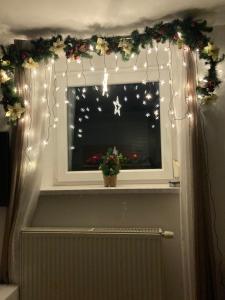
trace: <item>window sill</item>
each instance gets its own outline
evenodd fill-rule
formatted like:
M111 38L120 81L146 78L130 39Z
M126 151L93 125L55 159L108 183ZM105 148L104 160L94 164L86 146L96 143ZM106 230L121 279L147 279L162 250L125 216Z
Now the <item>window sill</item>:
M128 194L132 193L139 194L179 194L181 188L177 187L171 187L167 184L148 184L126 185L120 184L116 187L106 187L98 185L66 186L56 186L46 187L41 190L41 195L51 195L58 194L56 195L65 194L120 194Z

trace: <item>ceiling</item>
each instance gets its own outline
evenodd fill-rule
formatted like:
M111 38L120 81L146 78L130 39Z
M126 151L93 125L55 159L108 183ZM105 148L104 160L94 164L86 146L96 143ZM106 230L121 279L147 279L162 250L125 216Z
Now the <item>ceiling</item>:
M151 23L159 19L168 19L175 16L184 16L190 13L195 16L202 16L208 19L211 24L220 24L225 23L224 19L225 11L225 0L103 0L88 1L68 0L61 1L57 0L6 0L1 2L0 17L0 41L5 42L16 37L37 37L41 35L45 36L54 33L75 33L81 36L89 35L94 33L101 34L107 34L126 33L131 30Z

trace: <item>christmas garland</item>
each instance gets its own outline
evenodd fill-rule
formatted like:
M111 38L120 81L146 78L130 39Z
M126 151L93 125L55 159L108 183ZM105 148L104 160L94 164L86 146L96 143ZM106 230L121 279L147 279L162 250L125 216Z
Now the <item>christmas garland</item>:
M133 54L138 54L141 48L153 47L154 42L161 43L168 41L172 44L176 44L180 49L187 47L192 51L196 50L199 54L199 58L204 60L206 65L208 65L208 71L202 81L198 83L197 90L198 99L202 102L208 103L216 99L215 89L219 86L221 82L218 77L216 68L218 63L224 59L224 55L219 56L219 48L215 46L207 34L213 30L208 26L206 21L195 20L190 17L182 20L180 18L168 23L161 22L151 27L146 27L144 31L140 33L136 30L132 32L130 36L99 37L95 35L88 39L78 39L68 36L64 39L60 35L47 39L40 38L36 40L32 40L30 50L20 49L14 44L5 47L1 44L0 63L0 83L2 94L2 103L9 121L16 123L25 112L24 100L20 96L17 91L15 84L15 72L16 68L32 69L37 68L40 62L44 61L48 62L51 59L57 59L63 55L68 59L73 60L77 60L81 58L91 58L94 53L101 55L108 55L112 53L120 53L123 60L129 60Z

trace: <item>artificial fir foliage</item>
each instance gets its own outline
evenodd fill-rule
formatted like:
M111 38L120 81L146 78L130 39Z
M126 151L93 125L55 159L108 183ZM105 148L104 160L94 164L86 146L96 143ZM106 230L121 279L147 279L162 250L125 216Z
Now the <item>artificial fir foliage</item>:
M199 58L204 60L205 64L209 66L208 71L202 83L198 83L197 90L198 97L202 103L207 103L216 99L215 89L219 86L220 82L218 78L216 69L217 65L224 59L224 55L219 56L219 50L207 34L211 32L212 28L208 26L206 21L195 20L190 17L182 20L178 19L168 22L161 22L151 27L146 27L142 33L136 30L132 32L129 36L101 37L93 36L89 39L77 39L68 35L65 39L60 35L54 36L50 39L45 39L41 38L31 41L31 45L30 49L18 49L14 43L8 46L1 46L0 59L0 83L3 96L1 101L3 105L9 120L15 123L22 115L22 110L19 111L16 119L16 108L12 119L9 112L15 104L20 103L21 108L24 108L24 101L17 93L15 87L14 76L16 67L27 69L31 69L38 68L39 62L58 58L62 55L66 55L67 59L74 60L82 58L91 58L94 53L98 55L108 55L112 53L121 54L123 60L129 60L132 54L138 54L141 48L153 47L154 42L161 43L169 42L169 43L177 45L179 49L186 47L193 51L196 50L199 52ZM20 106L16 105L17 109Z
M117 175L120 171L121 167L121 164L123 160L123 155L117 151L115 147L112 149L113 148L109 148L104 156L102 157L101 162L99 168L102 172L104 176L113 176Z

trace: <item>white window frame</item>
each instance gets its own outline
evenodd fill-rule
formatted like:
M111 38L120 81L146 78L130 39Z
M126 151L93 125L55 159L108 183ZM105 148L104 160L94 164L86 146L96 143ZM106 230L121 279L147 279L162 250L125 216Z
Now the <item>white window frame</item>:
M56 148L54 160L54 185L79 185L102 184L102 176L101 171L68 171L67 124L67 109L65 88L85 85L82 76L79 80L76 74L78 74L77 70L67 70L66 79L63 73L65 70L65 62L63 62L56 72L57 78L57 85L60 87L56 97L60 107L58 110L58 116L59 120L56 135ZM160 80L165 82L165 84L160 84L160 98L166 99L160 103L160 119L161 141L161 149L162 169L151 169L121 170L121 171L118 177L120 183L123 184L165 183L172 178L172 138L171 125L168 117L170 88L169 81L169 69L165 67L160 72ZM109 69L109 77L108 84L112 84L142 82L145 69L134 71L130 68L124 67L119 72L111 71ZM102 67L94 72L85 69L86 85L97 85L101 84L103 75L103 69ZM149 81L159 81L159 68L156 66L149 69Z

